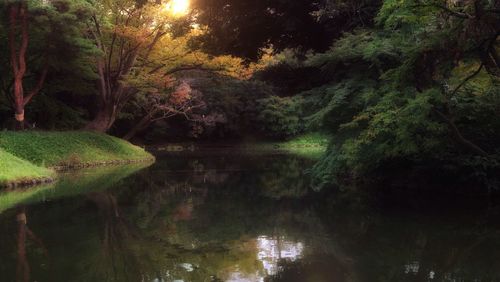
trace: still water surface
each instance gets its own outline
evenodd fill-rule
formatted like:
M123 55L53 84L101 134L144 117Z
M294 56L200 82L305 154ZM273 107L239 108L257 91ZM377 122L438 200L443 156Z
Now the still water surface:
M313 165L313 161L290 155L249 155L229 152L225 154L160 156L155 164L148 167L130 166L85 170L64 175L57 184L40 189L0 195L0 281L97 281L303 281L307 282L340 281L500 281L500 216L497 208L444 209L425 213L367 203L356 195L343 198L310 190L306 171Z

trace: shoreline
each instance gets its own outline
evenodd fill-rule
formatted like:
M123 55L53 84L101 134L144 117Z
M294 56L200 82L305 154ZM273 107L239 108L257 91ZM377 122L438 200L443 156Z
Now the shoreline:
M293 154L309 158L319 159L326 151L328 146L319 143L301 144L294 144L292 145L287 142L267 142L245 143L211 144L207 143L170 143L151 145L145 147L156 155L176 155L180 154L184 155L197 154L223 154L227 152L233 153L236 152L244 154Z
M67 171L87 168L151 162L155 162L155 157L144 149L119 138L97 133L82 131L54 132L32 131L8 132L0 132L0 189L5 190L32 187L44 184L48 184L56 181L58 177L57 173ZM30 145L35 144L39 146Z
M81 170L87 168L110 167L131 164L147 163L149 162L153 163L155 160L154 156L153 158L138 159L124 160L115 160L95 162L90 162L73 165L48 167L48 169L53 171L54 175L53 177L48 177L26 178L9 181L5 181L0 184L0 188L3 191L14 191L17 189L30 188L35 187L40 185L49 184L57 182L58 178L58 173L71 172Z

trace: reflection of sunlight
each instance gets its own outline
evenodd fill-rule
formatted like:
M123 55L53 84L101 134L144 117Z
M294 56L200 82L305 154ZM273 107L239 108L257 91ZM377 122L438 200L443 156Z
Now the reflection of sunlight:
M304 250L304 243L286 240L284 236L273 237L269 236L260 236L254 239L257 255L256 259L262 266L263 270L252 273L246 273L237 267L237 269L232 271L224 281L238 282L263 281L267 276L275 274L279 272L279 268L278 264L280 260L288 260L293 262L301 257Z
M231 273L229 278L224 281L231 282L247 282L264 281L264 278L257 274L249 274L251 275L244 274L241 272L235 272Z
M404 265L404 273L407 274L417 275L419 272L420 268L420 264L418 261L414 261ZM431 270L428 275L429 280L433 280L435 278L435 274L437 274L432 270Z
M406 274L410 274L410 273L414 274L418 273L420 266L418 261L414 261L409 263L404 266L404 270Z
M258 259L262 262L265 269L268 275L275 275L278 271L278 261L281 259L286 259L292 261L294 261L299 258L302 254L304 248L303 243L299 242L293 242L285 240L283 237L274 238L265 236L261 236L257 238L258 244Z
M181 263L179 266L186 270L188 272L192 272L194 270L194 266L192 264L188 263Z

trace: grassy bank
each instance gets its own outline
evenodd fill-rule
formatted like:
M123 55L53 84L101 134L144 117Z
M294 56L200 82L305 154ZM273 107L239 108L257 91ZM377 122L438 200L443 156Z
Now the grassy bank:
M280 142L260 142L245 144L245 148L252 150L271 152L286 152L304 156L304 157L319 158L325 152L328 145L329 139L326 135L319 133L310 133L301 135L289 140Z
M29 183L34 181L39 182L49 181L54 177L54 173L52 170L42 167L37 166L27 161L17 157L0 149L0 186L7 186L13 183Z
M5 185L9 183L20 183L27 179L49 178L55 174L50 169L58 169L91 166L105 164L134 162L154 159L154 157L143 149L121 139L103 134L88 132L37 132L33 131L19 132L11 132L5 131L0 133L0 185Z
M317 133L309 133L291 139L286 141L266 141L251 139L246 139L238 143L167 143L160 145L153 145L149 147L150 150L155 151L159 154L169 153L182 154L234 154L236 149L237 153L254 154L281 154L288 153L302 156L308 158L317 159L321 157L325 152L329 142L329 137L323 134Z

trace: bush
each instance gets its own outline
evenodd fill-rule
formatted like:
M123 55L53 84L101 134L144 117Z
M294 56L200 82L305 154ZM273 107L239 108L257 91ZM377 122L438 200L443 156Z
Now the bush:
M282 139L292 137L304 132L305 127L304 125L302 104L303 106L303 98L299 96L281 98L277 96L271 96L271 97L258 100L257 105L257 125L264 134L268 136Z

